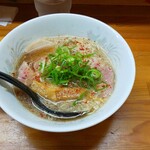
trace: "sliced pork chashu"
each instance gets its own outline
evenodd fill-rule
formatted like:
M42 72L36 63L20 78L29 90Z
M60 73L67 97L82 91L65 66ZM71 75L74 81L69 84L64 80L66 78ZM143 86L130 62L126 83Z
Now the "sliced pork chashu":
M24 57L23 60L27 62L30 62L37 61L37 60L46 56L50 53L53 53L55 50L55 45L51 42L44 39L43 40L39 40L35 42L27 47L25 55L22 57Z

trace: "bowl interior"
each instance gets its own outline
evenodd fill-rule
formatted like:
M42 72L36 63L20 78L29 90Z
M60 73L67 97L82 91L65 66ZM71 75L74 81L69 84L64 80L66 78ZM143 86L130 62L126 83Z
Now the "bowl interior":
M48 37L62 35L86 37L97 42L104 50L105 52L111 60L113 65L116 77L115 89L113 93L103 107L93 114L83 118L70 121L65 121L61 122L51 121L44 120L34 115L25 109L16 98L13 93L11 89L11 85L5 83L0 81L1 86L0 87L0 105L5 112L18 121L30 127L41 130L45 131L58 132L63 132L74 131L86 128L94 125L104 120L110 116L116 111L120 108L127 98L132 88L134 82L135 76L135 64L133 56L131 51L129 47L123 38L113 29L104 23L95 19L85 16L74 14L54 14L40 17L33 19L24 23L13 30L3 39L0 45L0 71L8 73L12 72L14 68L17 58L19 58L24 51L26 46L33 41L42 37ZM6 91L6 87L8 87Z

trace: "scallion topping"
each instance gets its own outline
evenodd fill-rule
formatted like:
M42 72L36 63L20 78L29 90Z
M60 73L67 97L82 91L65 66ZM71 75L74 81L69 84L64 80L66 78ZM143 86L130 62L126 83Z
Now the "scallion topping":
M92 89L96 90L96 88L97 84L101 83L102 75L100 71L96 69L92 68L87 64L89 63L86 58L89 58L93 56L95 54L88 54L84 55L79 52L74 53L73 50L73 48L70 48L66 46L61 46L56 49L55 53L51 54L48 55L48 57L49 61L40 63L40 70L42 78L43 78L50 81L52 83L57 85L68 86L70 82L71 83L76 83L78 86L90 89L92 88Z

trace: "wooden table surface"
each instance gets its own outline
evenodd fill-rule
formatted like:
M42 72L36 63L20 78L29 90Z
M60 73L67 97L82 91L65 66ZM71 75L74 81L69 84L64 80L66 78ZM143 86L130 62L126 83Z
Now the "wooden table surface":
M1 108L0 111L0 149L3 150L46 150L150 150L150 7L140 6L115 6L77 5L73 5L71 12L75 13L83 14L94 17L103 21L107 23L120 33L123 36L130 46L136 61L136 78L134 86L132 91L130 95L125 103L116 113L106 120L99 124L90 128L79 131L67 133L52 133L39 131L25 126L19 123L13 119L8 116ZM0 26L0 40L11 30L25 21L32 18L36 17L36 13L33 5L18 5L19 9L19 12L14 22L11 24L5 27ZM27 11L23 11L25 7Z

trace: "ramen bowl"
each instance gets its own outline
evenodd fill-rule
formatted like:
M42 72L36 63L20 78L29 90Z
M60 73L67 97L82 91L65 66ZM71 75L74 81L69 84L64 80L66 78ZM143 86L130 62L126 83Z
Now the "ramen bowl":
M95 112L91 114L84 117L79 118L66 121L53 121L40 118L33 114L24 107L18 100L13 92L12 85L6 83L0 80L0 105L3 110L10 116L19 122L29 127L40 130L44 131L53 132L66 132L75 131L87 128L95 125L103 121L115 113L124 103L127 99L132 89L134 83L135 77L135 62L133 57L132 52L128 45L121 35L113 29L108 25L100 21L90 17L76 14L54 14L50 15L46 15L41 17L35 18L24 23L14 29L4 37L0 44L0 71L10 74L14 69L17 60L23 53L28 45L32 42L40 38L45 37L50 37L66 35L69 36L85 37L91 40L96 42L104 51L111 61L115 74L115 87L112 94L104 105Z

